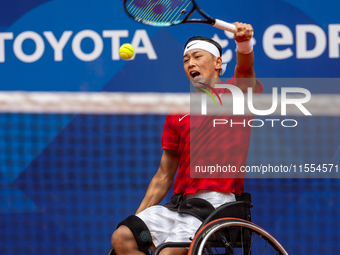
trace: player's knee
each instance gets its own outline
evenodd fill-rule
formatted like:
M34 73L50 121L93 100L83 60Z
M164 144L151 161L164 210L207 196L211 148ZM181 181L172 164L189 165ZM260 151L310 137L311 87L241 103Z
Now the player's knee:
M148 255L148 250L152 244L151 234L146 224L138 217L134 215L131 215L118 224L118 228L113 234L111 238L111 242L114 249L118 255L133 253L130 251L141 251Z
M129 247L126 246L130 246L131 248L134 246L138 247L137 246L137 244L134 238L133 234L129 228L123 225L122 225L112 234L111 239L111 244L115 251L118 251Z

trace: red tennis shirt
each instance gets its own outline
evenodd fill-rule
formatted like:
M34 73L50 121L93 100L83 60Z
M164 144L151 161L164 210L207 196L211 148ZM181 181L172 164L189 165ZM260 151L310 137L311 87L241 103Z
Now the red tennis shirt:
M166 117L162 139L162 145L163 149L177 151L180 159L178 171L174 183L174 194L180 193L184 195L196 192L201 189L222 192L229 192L239 194L244 191L244 174L239 171L240 167L246 165L250 141L251 128L247 123L253 116L228 116L235 123L245 123L245 125L241 124L227 125L216 125L215 128L212 127L213 119L220 117L208 116L193 116L182 114L184 115L169 115ZM190 178L190 171L205 171L212 166L217 170L225 169L222 174L216 175L216 172L211 174L206 172L202 174L203 178ZM263 93L263 86L258 80L255 89L255 93ZM229 89L215 89L220 93L230 93ZM234 84L236 80L232 79L226 82L226 84ZM194 175L199 177L199 173ZM231 169L236 171L232 173ZM218 178L213 177L218 176Z

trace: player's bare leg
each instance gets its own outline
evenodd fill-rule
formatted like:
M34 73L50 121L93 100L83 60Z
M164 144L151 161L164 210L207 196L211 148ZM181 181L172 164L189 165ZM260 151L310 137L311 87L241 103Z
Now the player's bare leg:
M114 250L117 255L145 255L143 252L139 251L137 243L133 235L133 234L129 228L123 225L122 225L114 232L111 238L111 243Z
M111 243L117 255L145 255L144 253L138 250L137 242L136 241L130 229L126 226L122 225L114 232L111 238ZM188 250L185 248L166 248L161 251L160 255L187 255ZM155 251L155 247L152 245L150 248L151 251Z
M187 255L188 251L188 249L184 248L167 248L163 249L160 253L160 255Z

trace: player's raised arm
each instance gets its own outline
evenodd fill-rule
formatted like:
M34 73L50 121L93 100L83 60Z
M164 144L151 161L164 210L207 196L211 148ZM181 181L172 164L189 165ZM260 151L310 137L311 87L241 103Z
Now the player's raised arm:
M147 208L154 205L158 205L164 198L171 187L172 182L177 170L179 163L179 159L178 152L169 150L164 150L163 153L158 171L156 173L150 183L145 196L141 204L136 213L137 214Z
M236 85L240 87L244 93L247 91L247 87L255 87L256 82L255 77L255 73L253 65L254 65L254 56L253 47L251 43L251 39L253 35L253 29L251 25L243 23L236 22L234 23L238 30L234 37L237 45L236 49L237 49L236 53L237 61L235 68Z

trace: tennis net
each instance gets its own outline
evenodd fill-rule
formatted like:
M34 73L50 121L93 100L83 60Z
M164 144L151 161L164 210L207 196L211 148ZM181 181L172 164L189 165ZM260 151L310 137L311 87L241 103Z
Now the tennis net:
M110 151L128 158L131 153L135 156L143 158L150 147L161 149L160 142L165 116L169 113L184 115L191 111L196 115L201 115L201 107L197 109L190 104L190 95L183 93L105 93L27 92L1 92L0 97L0 120L2 124L0 129L1 141L0 153L3 171L13 179L43 151L54 145L52 141L60 139L68 144L64 146L70 152L65 155L62 151L66 151L61 144L59 150L60 157L55 157L59 165L76 164L84 161L83 155L92 155L94 148L96 153L93 160L97 165L101 165L108 160L101 157ZM334 94L317 94L305 105L312 116L306 116L296 105L290 105L285 116L280 115L281 108L278 106L271 116L253 116L252 122L242 123L253 127L250 148L247 165L253 168L267 166L289 166L291 171L307 173L303 176L299 175L295 176L284 174L279 176L274 170L273 175L249 175L255 177L290 178L294 177L313 178L339 178L340 172L337 168L340 158L340 136L338 130L340 122L340 95ZM253 104L259 109L268 109L272 104L272 95L266 94L259 97L254 96ZM333 171L325 173L322 169L323 164L332 164ZM232 100L226 100L227 105L218 109L233 109ZM319 167L317 171L306 171L312 163L315 168ZM119 157L120 165L131 164L130 160L124 163ZM131 151L121 150L122 147L131 147ZM211 99L208 108L212 108L213 103ZM152 162L159 161L158 155ZM141 150L137 154L135 146ZM110 155L110 163L115 158ZM229 119L228 127L233 124ZM227 121L214 124L226 124Z

